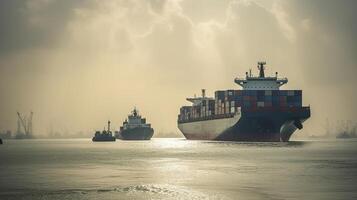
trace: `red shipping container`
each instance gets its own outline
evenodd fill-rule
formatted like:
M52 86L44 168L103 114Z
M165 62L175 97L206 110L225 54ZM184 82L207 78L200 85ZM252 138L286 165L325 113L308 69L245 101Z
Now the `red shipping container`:
M257 108L257 103L255 102L251 102L251 108Z

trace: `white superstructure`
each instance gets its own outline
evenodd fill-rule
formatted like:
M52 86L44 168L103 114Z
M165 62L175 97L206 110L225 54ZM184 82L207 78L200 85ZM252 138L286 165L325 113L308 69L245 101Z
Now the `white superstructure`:
M202 89L202 97L196 97L196 94L194 98L186 98L186 100L191 102L192 104L192 106L197 106L201 104L204 100L214 100L214 98L210 97L206 97L205 93L205 89Z
M147 124L146 122L146 118L142 118L139 114L137 109L135 107L134 109L130 115L128 116L128 120L127 118L123 123L123 127L122 125L121 130L129 129L139 127L146 127L150 128L151 126L151 124Z
M263 62L258 62L258 68L260 72L259 76L256 77L252 76L251 71L250 73L246 72L246 76L243 80L243 78L236 78L234 82L241 86L242 86L243 90L279 90L280 87L288 82L288 78L277 78L278 74L276 71L276 76L274 77L265 77L264 71L265 67L263 66L267 63Z

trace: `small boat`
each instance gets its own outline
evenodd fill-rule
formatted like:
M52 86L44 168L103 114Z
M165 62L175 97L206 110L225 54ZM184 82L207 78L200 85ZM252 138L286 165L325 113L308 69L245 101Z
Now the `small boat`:
M0 144L3 144L3 142L1 138L0 139Z
M115 138L110 130L110 121L108 121L108 127L106 131L104 127L104 130L102 132L98 131L96 131L94 137L92 139L93 142L107 142L116 141L116 138Z

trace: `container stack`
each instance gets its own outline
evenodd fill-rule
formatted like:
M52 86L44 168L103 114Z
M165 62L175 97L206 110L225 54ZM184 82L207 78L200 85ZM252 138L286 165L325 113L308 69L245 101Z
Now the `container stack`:
M245 108L249 109L270 108L274 109L278 108L282 108L301 107L302 105L302 91L300 90L243 90L242 93L243 100L242 103L242 107Z
M225 91L216 91L215 94L215 111L216 115L219 115L224 114L225 106Z
M200 117L207 117L215 114L215 100L209 99L204 99L201 104L201 110Z
M185 106L181 108L180 112L179 119L184 120L188 120L202 118L208 118L212 116L232 114L236 113L240 108L247 110L259 110L261 109L274 110L290 108L297 108L302 107L302 90L225 90L223 91L215 91L215 100L209 99L203 99L200 105L194 106Z
M190 106L184 106L180 108L180 112L179 119L182 121L190 120L192 115L192 108L194 107Z

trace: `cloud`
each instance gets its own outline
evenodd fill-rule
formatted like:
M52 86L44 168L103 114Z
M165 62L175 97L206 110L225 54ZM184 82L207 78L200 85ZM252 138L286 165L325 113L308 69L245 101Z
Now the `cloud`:
M295 42L296 38L296 34L295 31L289 22L288 17L289 17L285 10L282 7L278 2L275 2L273 5L272 12L275 16L286 38L291 42Z
M107 1L91 0L87 1L79 0L66 1L46 0L34 0L22 1L15 0L0 2L0 84L0 89L3 99L0 105L0 127L16 126L15 110L34 110L38 123L44 127L37 127L39 132L46 131L48 125L55 121L59 129L65 127L71 130L86 130L101 127L103 121L112 118L117 126L135 104L139 107L158 131L177 131L176 126L176 117L180 106L185 104L185 98L203 88L207 88L209 92L217 89L238 88L233 82L234 76L241 76L250 68L255 69L256 61L264 60L268 62L268 74L277 71L284 76L288 76L290 81L286 88L303 88L305 101L312 104L321 117L314 117L315 122L328 116L353 118L356 107L353 103L357 99L357 95L352 89L356 82L353 74L356 74L355 37L357 30L354 21L356 15L352 8L355 3L350 0L340 4L333 1L259 1L247 0L243 1L227 0L220 1L208 0L152 0L148 1L132 0ZM328 93L334 94L322 103L316 94L324 95ZM326 108L336 104L340 105L330 112ZM349 94L348 100L343 99L343 94ZM317 125L311 124L312 131Z

